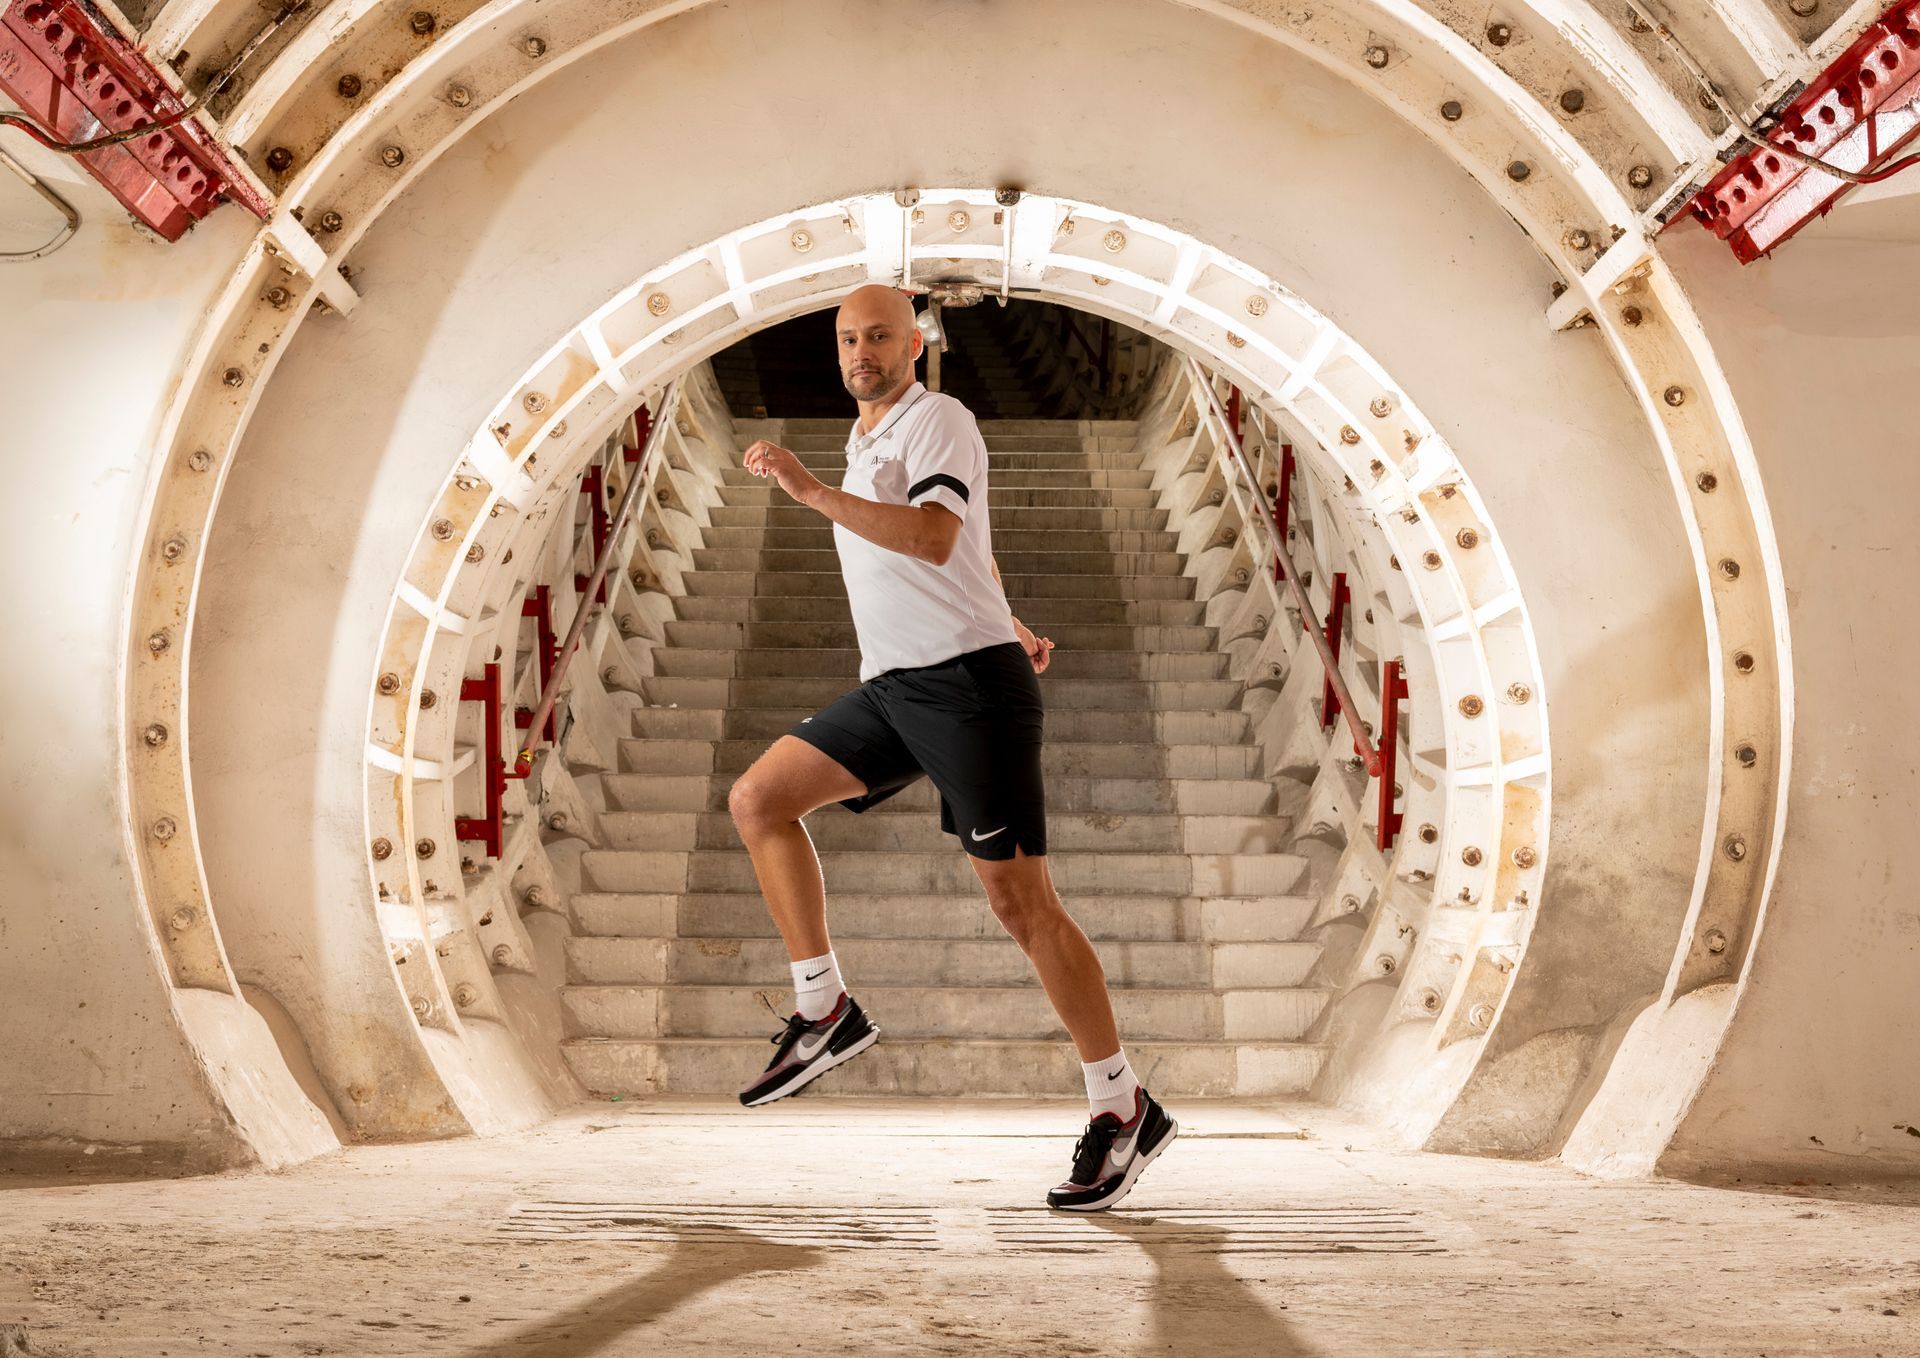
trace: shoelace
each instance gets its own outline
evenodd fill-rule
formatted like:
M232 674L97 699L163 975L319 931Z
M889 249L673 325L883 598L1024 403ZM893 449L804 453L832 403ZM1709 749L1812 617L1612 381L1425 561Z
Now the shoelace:
M798 1032L812 1025L812 1021L805 1019L798 1012L794 1012L783 1020L784 1028L769 1039L770 1043L777 1045L787 1040L790 1035L797 1040ZM776 1018L781 1017L763 993L759 997L771 1015Z
M1115 1132L1103 1127L1097 1122L1091 1122L1076 1143L1071 1181L1078 1184L1092 1184L1110 1149Z

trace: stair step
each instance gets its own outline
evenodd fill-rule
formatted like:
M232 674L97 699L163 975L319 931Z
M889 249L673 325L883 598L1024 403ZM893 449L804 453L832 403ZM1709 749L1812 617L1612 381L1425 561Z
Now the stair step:
M1153 473L1139 469L1137 465L1125 467L1010 465L989 455L989 485L1000 488L1105 490L1110 489L1138 490L1152 487ZM744 468L722 468L720 484L730 489L765 486L767 481ZM845 468L844 457L824 459L825 465L810 466L809 470L826 484L838 486Z
M1084 574L1100 577L1178 576L1183 572L1183 556L1173 551L995 550L993 557L1003 575L1061 575ZM822 573L839 569L838 555L830 545L812 549L694 548L692 554L696 570Z
M1050 874L1060 894L1091 893L1199 895L1292 894L1306 886L1306 860L1292 854L1064 852L1048 854ZM747 892L759 889L751 860L743 850L652 851L596 849L582 854L583 886L592 891L634 893L685 892ZM946 854L902 851L828 850L819 856L830 893L838 886L865 891L928 894L980 890L967 857L957 849Z
M1173 779L1226 778L1240 780L1260 777L1258 748L1215 744L1152 746L1138 743L1048 740L1042 749L1042 766L1045 777L1075 776L1093 778L1139 777L1144 774ZM626 738L621 741L621 772L639 774L713 774L731 778L746 770L772 743L767 739Z
M574 985L624 987L703 986L788 989L791 973L785 945L777 938L697 938L583 935L567 939L569 981ZM1099 940L1095 945L1110 987L1155 988L1205 995L1213 990L1303 988L1321 950L1314 941L1212 942L1185 940ZM1045 996L1028 958L1010 938L859 938L840 934L834 951L845 973L864 995L872 987L1012 988ZM607 1035L653 1035L646 1033L597 1030Z
M1167 510L1142 506L1115 505L1090 499L1085 503L1034 505L993 505L991 518L994 535L1022 530L1075 529L1085 531L1168 531L1169 516ZM814 509L787 502L768 505L728 500L709 510L711 525L722 528L815 529L828 533L830 524Z
M1158 509L1159 494L1150 488L1113 488L1000 486L989 477L987 503L992 510L1019 508L1106 508L1166 512ZM725 487L722 503L735 509L752 507L791 508L806 513L816 512L798 505L778 485L761 478L754 478L757 484Z
M668 643L677 646L736 649L852 648L857 639L851 622L741 622L669 621L663 626ZM1213 650L1218 643L1215 628L1194 625L1063 623L1049 626L1046 634L1061 648L1134 652L1196 652Z
M1204 626L1206 604L1193 600L1046 599L1023 600L1017 614L1029 627L1037 630L1069 624L1093 624L1113 626ZM679 621L756 622L848 622L851 614L845 597L747 597L683 596L672 601Z
M1179 745L1238 744L1247 736L1250 720L1245 712L1197 711L1160 712L1143 709L1081 708L1054 705L1044 718L1048 742L1129 742ZM744 707L725 708L665 707L636 708L632 714L633 739L730 739L772 741L815 713L816 707ZM641 772L649 768L643 752L635 752L634 767Z
M1193 896L1118 894L1077 896L1068 903L1071 914L1091 939L1232 942L1288 942L1296 940L1309 922L1317 903L1312 897L1297 895ZM654 893L582 892L570 898L576 926L584 935L645 938L777 938L764 898L756 892ZM835 939L919 939L935 932L947 938L1005 939L1005 930L982 894L874 894L835 890L828 905Z
M933 1097L1076 1095L1082 1088L1082 1073L1072 1044L1059 1041L935 1038L918 1040L887 1037L883 1018L881 1039L861 1055L821 1077L808 1089L831 1095L915 1095ZM562 1047L576 1075L596 1094L685 1093L734 1094L765 1067L772 1050L764 1037L660 1039L570 1039ZM1305 1043L1129 1041L1130 1062L1159 1097L1282 1097L1303 1094L1311 1087L1325 1055L1321 1047Z
M1061 678L1050 671L1042 680L1045 700L1051 708L1087 710L1096 709L1217 712L1230 709L1239 698L1241 685L1229 680L1195 681L1074 680ZM811 711L826 705L852 687L837 677L802 678L652 677L642 680L642 695L651 706L750 708L799 706Z
M807 647L749 648L670 646L650 650L655 672L663 676L826 677L841 678L850 689L857 680L859 653L851 647ZM1198 681L1222 679L1226 675L1231 658L1222 651L1149 654L1091 650L1056 652L1041 682L1044 694L1054 680L1123 680Z
M1050 806L1048 817L1049 854L1075 851L1250 854L1283 851L1292 840L1286 820L1267 816L1137 814L1063 814ZM955 849L957 840L941 830L933 807L916 808L905 814L884 811L883 807L859 815L816 812L806 819L816 849L876 850L945 853ZM609 811L599 814L598 821L608 849L736 849L743 846L728 812Z
M1017 522L1011 525L995 524L991 533L996 555L1020 551L1049 551L1079 553L1171 553L1177 548L1177 534L1164 530L1128 528L1021 527ZM790 526L713 526L702 529L701 546L706 549L823 551L833 549L834 541L831 522L823 519L815 523ZM1047 576L1009 576L1003 566L1003 579L1046 580ZM1194 584L1188 577L1172 577L1184 583L1190 596ZM701 580L702 571L687 576L689 586ZM818 573L843 580L837 569ZM765 571L764 578L777 581L780 575Z

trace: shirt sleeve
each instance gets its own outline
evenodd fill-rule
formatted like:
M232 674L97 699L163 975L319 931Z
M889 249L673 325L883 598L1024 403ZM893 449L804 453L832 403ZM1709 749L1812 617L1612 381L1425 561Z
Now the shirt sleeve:
M972 416L958 401L942 400L904 454L908 479L907 504L914 506L939 503L964 520L974 499L984 500L986 460L983 444Z

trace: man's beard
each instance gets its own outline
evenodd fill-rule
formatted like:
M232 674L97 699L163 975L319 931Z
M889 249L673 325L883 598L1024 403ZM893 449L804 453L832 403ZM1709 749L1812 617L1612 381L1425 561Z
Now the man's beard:
M881 367L878 371L849 375L843 372L843 386L856 400L869 401L878 399L893 391L902 384L906 375L906 365L892 368Z

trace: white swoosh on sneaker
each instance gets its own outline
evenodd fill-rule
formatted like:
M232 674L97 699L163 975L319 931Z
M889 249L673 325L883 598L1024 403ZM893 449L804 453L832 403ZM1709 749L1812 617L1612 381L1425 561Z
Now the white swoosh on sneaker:
M795 1045L794 1054L800 1061L811 1061L824 1048L830 1037L831 1029L817 1034L817 1039L810 1044L804 1035Z
M995 830L983 834L977 831L972 832L971 837L976 843L991 838L1003 832L1007 827L1003 826Z

